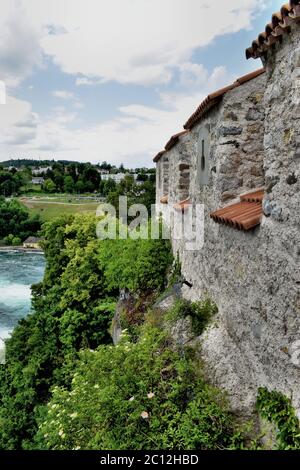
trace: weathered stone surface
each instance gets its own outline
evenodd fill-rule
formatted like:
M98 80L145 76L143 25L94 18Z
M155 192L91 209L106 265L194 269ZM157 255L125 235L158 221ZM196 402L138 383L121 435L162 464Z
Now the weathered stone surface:
M121 317L123 310L127 308L127 305L131 298L131 296L127 291L123 290L122 290L120 294L118 303L117 304L111 327L111 334L114 345L118 344L120 340L122 331L121 322Z
M218 108L213 108L182 142L189 154L191 167L190 194L194 204L203 203L205 207L204 247L197 251L189 251L181 241L172 239L174 253L179 252L184 276L191 281L192 288L183 287L183 296L195 300L207 295L218 304L219 311L215 321L201 338L201 351L207 374L212 382L228 390L232 406L238 412L244 413L253 410L258 387L263 386L280 391L291 398L300 417L300 366L295 362L300 332L299 300L300 296L300 233L299 126L300 80L294 78L300 75L300 28L296 27L268 53L266 74L226 94ZM240 232L229 227L216 224L209 218L209 213L221 206L221 199L227 194L239 195L259 183L264 186L264 179L267 187L267 194L263 203L264 216L260 227L249 233ZM209 158L210 169L215 168L215 172L210 171L210 180L208 186L200 187L197 173L199 168L198 149L198 138L201 125L211 127ZM181 157L176 145L170 158L170 202L178 200L178 163ZM234 140L240 145L237 149L223 141L227 129L239 129ZM238 152L241 162L235 175L230 165L230 154ZM233 109L239 120L228 126L228 115ZM258 114L251 113L253 120L247 120L247 113L255 106ZM261 122L261 114L265 114L265 119Z
M246 116L246 120L251 121L259 121L264 119L264 113L260 110L256 108L250 108L247 113Z
M238 194L227 191L225 191L221 196L221 201L224 202L228 201L229 200L235 199L238 196L236 195Z
M243 129L242 127L230 126L231 127L221 126L219 129L219 134L224 137L229 136L239 135L242 133Z
M179 171L189 170L190 169L189 165L184 163L180 163L179 166Z
M296 184L298 180L294 173L293 173L289 175L288 176L286 180L287 184L292 185Z

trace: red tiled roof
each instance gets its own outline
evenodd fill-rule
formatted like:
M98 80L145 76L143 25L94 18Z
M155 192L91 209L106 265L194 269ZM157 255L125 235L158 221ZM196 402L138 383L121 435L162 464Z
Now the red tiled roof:
M160 200L160 203L163 204L168 204L168 195L163 196Z
M240 196L240 200L242 201L253 202L262 202L264 195L264 190L262 189L263 190L258 190L251 193L248 193Z
M184 130L172 136L169 140L165 146L165 150L167 150L167 151L174 147L179 140L180 137L188 133L189 132L188 130Z
M188 209L191 204L191 200L189 198L184 200L178 203L174 204L173 208L177 211L185 212Z
M272 16L271 22L267 24L264 31L252 42L252 46L246 49L246 59L262 57L265 53L272 45L281 40L283 35L290 33L291 24L295 24L300 22L300 0L290 0L290 2L282 6L280 12L274 13Z
M227 225L237 229L247 231L255 227L260 224L263 213L262 208L262 201L264 192L261 190L255 192L246 194L240 197L241 201L218 210L210 214L210 216L215 222Z
M153 160L154 162L158 162L164 153L174 147L179 140L181 136L182 136L188 133L190 131L186 130L185 130L173 135L169 140L165 146L165 149L161 151L157 154Z
M253 79L264 73L266 69L262 68L241 77L237 79L234 83L211 94L207 96L203 102L199 106L196 110L190 117L185 124L184 128L188 130L192 129L207 112L213 107L220 102L224 95L228 92L235 88L236 88Z
M154 157L153 161L156 162L158 162L163 155L166 151L165 150L158 152L158 154Z

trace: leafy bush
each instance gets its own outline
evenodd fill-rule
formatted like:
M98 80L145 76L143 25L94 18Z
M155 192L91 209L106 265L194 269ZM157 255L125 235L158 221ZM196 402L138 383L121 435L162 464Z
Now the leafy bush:
M276 425L277 431L278 448L281 450L291 450L300 449L300 430L299 421L291 404L291 400L278 391L270 391L266 388L259 388L257 399L257 409L263 418Z
M10 246L17 246L21 245L22 242L20 238L11 234L10 234L4 238L5 243Z
M83 348L94 349L101 344L111 344L112 340L108 332L120 289L126 287L137 290L140 282L141 287L147 289L159 289L164 282L164 276L170 256L170 247L165 241L101 241L96 239L96 218L91 215L61 216L44 225L46 270L43 282L33 287L33 313L19 323L6 345L6 365L0 368L0 448L5 449L29 448L37 429L36 418L42 411L43 404L51 397L50 389L55 385L69 386L77 358L78 351ZM152 262L156 258L157 264Z
M57 386L53 391L53 396L40 418L39 429L35 442L36 448L51 449L114 449L219 449L229 447L234 437L234 426L226 401L219 391L205 384L198 371L202 369L188 357L183 357L175 351L166 334L157 328L147 325L143 327L139 341L134 344L129 342L124 331L122 341L117 347L109 346L100 346L96 352L83 351L72 381L71 391Z
M12 235L18 237L23 241L30 235L35 235L39 231L41 227L41 223L38 215L30 217L27 211L17 200L13 200L7 201L0 196L0 239Z
M166 280L166 273L173 260L170 243L168 240L154 240L150 239L144 240L134 240L129 238L125 240L105 240L100 246L99 250L101 263L104 267L104 275L109 290L122 289L127 289L133 292L142 292L154 290L160 290L164 287Z
M174 306L168 314L167 319L173 321L188 317L191 319L191 324L193 332L197 335L203 334L202 333L210 320L214 314L216 314L218 310L216 305L209 299L204 299L206 300L192 302L184 299L181 299L176 302Z

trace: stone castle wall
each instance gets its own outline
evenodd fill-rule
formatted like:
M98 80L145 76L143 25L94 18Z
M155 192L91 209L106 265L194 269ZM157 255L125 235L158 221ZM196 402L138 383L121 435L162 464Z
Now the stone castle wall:
M244 414L252 409L260 386L276 389L291 397L296 408L300 414L300 366L295 363L298 348L300 355L300 309L300 176L299 172L300 156L299 146L300 70L300 39L299 28L294 28L291 34L284 37L281 45L269 53L265 74L227 93L220 104L211 110L207 116L169 152L169 206L179 201L182 195L178 177L180 163L187 163L190 167L190 185L189 194L193 205L202 202L205 206L205 244L201 251L188 251L182 242L173 240L174 253L179 253L184 277L192 284L192 288L184 287L182 292L186 298L197 299L208 296L218 304L219 311L213 323L199 340L208 375L213 383L228 390L233 407ZM217 224L209 218L209 212L222 207L240 194L262 186L266 186L266 195L263 204L265 214L260 226L249 232L238 231L230 227ZM206 175L199 176L199 153L204 135L208 137Z

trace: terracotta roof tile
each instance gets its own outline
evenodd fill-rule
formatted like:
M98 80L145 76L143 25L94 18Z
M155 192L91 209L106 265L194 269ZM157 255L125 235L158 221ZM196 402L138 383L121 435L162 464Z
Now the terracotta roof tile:
M179 211L184 212L189 208L191 204L191 200L189 198L184 200L177 203L173 205L175 206L173 206L176 211Z
M163 150L159 152L158 153L154 158L153 161L156 162L158 162L162 156L163 156L166 151L164 150Z
M290 28L292 24L300 23L300 0L290 0L290 2L282 6L280 12L276 12L272 15L271 22L266 25L265 31L259 34L258 38L253 41L251 47L246 49L246 59L262 57L268 49L274 44L281 39L284 34L288 34L290 32Z
M260 190L245 194L240 196L241 201L256 202L262 202L264 195L264 189Z
M168 204L168 195L165 195L160 199L160 203L163 204Z
M190 131L186 130L185 130L173 135L169 140L165 146L165 149L161 151L157 154L153 160L154 162L158 162L164 153L174 147L179 140L181 136L182 136L188 133Z
M184 130L172 136L169 140L165 146L165 150L169 150L176 145L177 142L179 141L180 137L188 133L190 131Z
M215 222L227 225L237 229L247 231L255 227L260 224L263 212L262 209L262 201L264 194L264 190L261 190L246 194L240 197L241 201L213 212L209 215Z
M185 124L184 128L188 130L192 129L209 110L220 102L222 98L225 94L233 89L238 87L242 85L264 73L266 69L262 68L255 71L245 75L237 79L234 83L215 92L207 96L204 101L200 104L196 110L190 117Z

